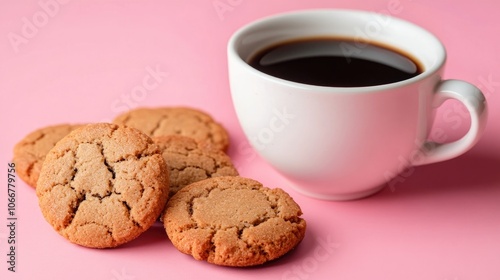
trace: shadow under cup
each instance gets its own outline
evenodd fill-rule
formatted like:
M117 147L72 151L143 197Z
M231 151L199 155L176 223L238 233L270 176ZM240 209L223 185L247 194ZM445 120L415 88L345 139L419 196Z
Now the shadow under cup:
M428 148L430 143L426 142L434 116L436 102L435 91L442 81L441 76L446 57L445 49L438 39L427 31L411 23L385 15L361 11L345 10L307 10L273 16L256 21L239 29L230 39L228 45L228 61L230 85L233 102L239 121L248 140L260 156L292 182L295 189L304 194L321 199L340 200L357 199L379 191L394 177L411 165L426 164L436 160L427 159ZM377 43L408 54L422 66L424 72L410 79L383 85L360 87L331 87L302 84L270 76L251 67L248 62L255 54L265 48L281 42L310 37L327 37L350 38L353 42L351 51L365 47L367 42ZM457 152L448 154L448 159L457 156ZM445 154L439 160L447 159Z

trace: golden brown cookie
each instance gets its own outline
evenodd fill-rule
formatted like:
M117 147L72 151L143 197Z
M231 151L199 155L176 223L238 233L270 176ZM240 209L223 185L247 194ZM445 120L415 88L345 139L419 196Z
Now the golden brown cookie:
M262 186L262 184L254 180L236 176L227 176L211 178L191 184L180 190L169 201L165 209L163 222L167 233L174 246L181 252L191 255L198 260L204 260L214 264L228 266L245 266L258 265L277 258L283 255L300 243L305 234L306 222L300 217L302 213L300 208L288 194L279 188L271 189Z
M149 137L136 129L112 124L101 123L88 125L75 130L59 141L47 155L42 168L36 189L40 207L44 217L60 234L72 242L83 246L95 248L105 248L118 246L134 239L151 226L162 212L168 197L168 170L159 148Z
M115 118L113 122L119 124L130 126L139 129L151 137L157 136L176 135L188 136L200 141L205 141L211 143L217 148L222 150L226 150L229 144L229 140L228 133L220 124L213 120L211 116L197 109L182 107L161 107L159 108L141 108L132 110L124 113Z
M152 137L153 141L158 145L163 152L163 156L169 169L169 181L170 190L169 197L173 196L178 190L192 183L212 177L227 176L237 176L238 172L233 165L230 158L222 151L211 146L195 140L189 137L174 135L168 136Z
M13 160L16 165L16 170L19 177L29 185L36 188L36 182L37 182L42 164L49 150L61 139L75 129L82 125L61 124L52 126L45 127L32 132L15 145L13 153Z

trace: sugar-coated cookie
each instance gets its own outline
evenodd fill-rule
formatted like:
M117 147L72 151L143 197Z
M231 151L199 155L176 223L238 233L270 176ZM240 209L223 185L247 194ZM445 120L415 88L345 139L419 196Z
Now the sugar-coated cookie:
M196 109L184 107L162 107L158 108L139 108L124 113L116 117L113 122L115 123L133 127L139 129L151 137L169 135L179 135L191 137L197 140L204 141L211 143L217 148L222 150L226 150L229 144L229 139L227 131L208 114Z
M175 194L178 190L191 183L212 177L227 176L237 176L238 172L233 165L230 158L221 150L189 137L174 135L169 136L161 136L152 138L155 143L159 146L169 169L169 175L170 197Z
M75 129L82 125L60 124L58 125L50 126L35 130L28 135L15 145L13 152L13 160L16 165L16 169L17 173L22 180L32 187L36 188L36 183L38 179L41 167L46 155L54 146L58 141Z
M279 188L273 189L266 188L260 183L254 180L236 176L226 176L207 179L189 185L178 191L168 202L164 213L163 220L166 231L174 246L181 252L191 255L198 260L204 260L214 264L228 266L247 266L258 265L277 258L291 250L301 242L305 234L306 226L305 220L300 217L302 213L300 208L288 194Z
M159 148L148 136L136 129L112 124L101 123L87 125L75 130L59 141L47 155L41 170L36 190L41 211L46 220L63 236L72 242L86 247L99 248L115 247L135 239L155 222L161 213L168 198L168 170Z

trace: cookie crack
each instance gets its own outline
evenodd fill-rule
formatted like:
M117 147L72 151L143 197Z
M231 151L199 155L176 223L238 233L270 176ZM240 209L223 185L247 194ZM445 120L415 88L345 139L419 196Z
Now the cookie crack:
M136 227L143 229L143 225L134 218L132 214L133 206L130 206L130 205L127 200L119 200L127 210L128 215L127 217L133 222ZM137 174L134 174L134 176L132 180L138 183L140 187L139 192L140 199L141 199L145 196L144 195L146 188L142 182L138 177L137 179ZM120 195L120 199L121 197L121 193L114 190L113 194L118 195ZM147 203L148 205L151 199L148 199ZM152 189L155 189L155 186L151 186ZM145 166L141 167L142 168Z
M211 177L211 173L207 170L201 167L192 165L188 165L180 168L176 167L170 167L171 170L175 170L181 172L182 172L188 168L193 168L195 169L204 171L207 178L209 178Z
M254 250L258 252L257 254L264 257L267 260L271 259L270 258L270 253L264 249L264 248L261 244L255 243L251 243L245 238L243 236L244 233L247 228L242 228L244 229L238 229L237 234L237 238L242 242L243 242L246 248L244 249L249 249L253 251ZM210 241L213 242L213 241L214 240ZM232 228L227 228L230 229Z
M119 128L118 124L110 127L111 130L108 135L107 134L108 139L113 139L113 135Z
M206 121L203 119L198 115L192 115L192 117L198 121L200 123L204 124L204 125L208 123L208 121Z
M189 152L196 150L197 150L197 148L185 147L181 147L187 151L180 151L168 150L167 153L170 154L179 155L184 156L190 158L188 157L192 154Z
M155 127L150 131L149 135L154 136L155 136L155 134L158 130L159 129L161 124L164 120L168 119L168 116L166 115L162 115L158 121L156 123Z
M269 203L269 204L271 208L274 212L275 216L283 219L284 218L280 216L281 212L279 208L279 206L277 202L273 202L270 197L268 191L264 192L266 198Z
M70 183L74 181L75 178L77 173L78 173L78 168L75 167L73 170L73 171L72 175L70 179Z
M36 143L42 139L46 136L46 133L42 132L41 133L36 139L35 137L35 139L28 142L25 142L25 145L31 145L31 146L36 144Z
M194 218L193 216L194 212L194 208L195 200L199 198L203 198L208 197L213 190L217 188L218 185L216 184L208 188L208 193L203 193L197 196L195 196L191 197L188 203L188 207L187 208L190 219L192 223L192 227L189 228L199 228L198 223ZM211 226L210 229L215 230L219 230Z
M71 185L72 181L73 182L76 175L76 172L79 171L75 168L74 168L70 178L64 178L64 180L62 183L62 185L67 185L72 189L75 191L77 191ZM68 152L72 153L73 157L72 167L73 166L75 166L78 159L76 154L74 151L70 150L65 150L62 155L62 156L57 157L60 158L67 154ZM49 190L50 190L57 184L53 184Z
M32 144L28 143L23 143L22 148L25 149L23 152L24 153L35 158L37 158L40 156L38 155L33 151L30 151L32 150L26 148L26 146L30 146ZM38 162L38 159L37 160Z
M132 180L139 184L141 188L139 191L140 193L140 197L142 198L144 194L146 187L142 182L142 180L136 176L138 176L138 174L133 174L133 176ZM156 190L157 189L153 186L149 186L154 190ZM145 167L145 165L144 165L139 168L141 169Z
M257 254L264 257L264 259L268 260L272 259L270 253L266 250L265 249L262 244L253 242L254 243L250 243L246 238L243 237L244 231L249 228L244 228L238 231L238 240L239 240L245 244L247 250L248 249L249 249L257 251Z
M107 168L108 170L111 174L112 175L112 179L115 179L116 178L116 174L114 169L108 162L106 158L104 158L104 164Z
M211 140L208 142L215 143L215 137L214 135L210 130L207 134L208 139Z
M106 229L107 233L111 238L113 243L117 242L116 241L115 237L113 236L113 232L110 226L109 226L105 224L100 223L93 221L89 221L81 224L78 224L77 227L82 227L87 225L91 225L92 224L104 227Z
M97 193L93 193L90 189L89 191L82 190L78 192L72 184L78 172L79 171L77 167L74 168L70 179L66 184L70 187L77 196L76 200L73 204L71 208L71 215L70 219L65 227L66 228L71 225L74 219L78 212L80 206L83 202L92 197L97 199L101 201L106 198L111 196L113 193L113 185L111 180L115 178L116 176L115 172L112 166L106 161L106 157L104 156L103 147L102 143L98 142L84 142L88 144L96 145L99 149L100 153L103 159L103 163L112 174L112 179L108 181L108 186L111 190L108 189L104 195L101 195ZM72 151L74 158L74 164L76 167L76 163L80 161L80 160L76 152Z
M101 224L94 222L91 223L102 226L107 229L107 233L111 238L113 243L117 241L116 240L113 234L113 232L110 226L103 224Z
M128 123L131 118L131 114L127 114L123 120L120 122L124 125L128 125Z
M111 175L111 179L109 180L108 181L108 189L109 187L112 191L114 188L114 183L113 185L114 180L116 177L116 173L113 166L109 163L105 155L104 154L104 145L101 143L97 142L96 144L99 148L99 151L102 157L103 161L103 163L106 167L109 173L110 171ZM113 192L108 190L107 194L109 195ZM116 129L115 127L113 131L112 129L111 136L113 132L117 130Z
M267 216L261 217L261 218L257 220L245 227L244 228L256 227L266 222L272 218L274 217L270 217L266 215Z
M157 155L161 155L161 153L157 150L155 149L148 151L149 149L149 144L145 146L143 150L139 152L139 154L135 157L139 160L145 158L147 159L153 156Z
M72 154L75 159L76 160L72 163L75 164L76 162L77 156L75 151L71 150L71 148L66 148L65 150L59 151L55 151L56 159L60 159L60 158L65 156L68 153L72 153Z
M34 160L36 161L31 162L28 166L26 170L26 173L29 175L27 176L31 178L33 170L33 169L36 163L38 163L38 160Z
M123 200L121 202L123 206L127 209L128 217L128 218L134 225L135 226L142 229L143 228L141 224L135 220L133 216L131 214L132 208L128 203L127 201Z
M196 197L192 197L188 203L188 213L190 218L191 216L191 220L197 224L197 222L193 219L194 209L194 200L203 196L198 196Z
M77 197L77 199L74 203L71 208L71 215L69 220L65 226L64 227L64 228L68 228L72 223L75 217L82 202L86 200L86 196L82 193L79 193Z
M106 198L111 196L112 194L113 196L113 192L109 191L107 192L106 193L106 194L102 196L98 194L94 193L86 193L86 197L88 195L92 197L96 198L101 201Z
M287 216L282 214L281 208L278 202L279 201L272 201L267 191L266 193L266 197L269 202L271 206L271 207L275 212L276 217L281 219L286 222L296 225L301 223L302 219L301 217L302 213L299 209L299 212L295 215L290 215L288 218Z
M215 168L215 172L214 172L215 174L219 172L219 170L226 167L230 167L230 165L226 163L225 163L222 161L218 161L213 157L208 157L213 161Z
M143 150L136 154L129 154L121 156L121 157L114 161L108 162L110 161L107 161L110 166L113 164L125 162L130 160L134 160L147 159L158 154L154 151L153 151L149 153L147 152L148 148L147 145Z

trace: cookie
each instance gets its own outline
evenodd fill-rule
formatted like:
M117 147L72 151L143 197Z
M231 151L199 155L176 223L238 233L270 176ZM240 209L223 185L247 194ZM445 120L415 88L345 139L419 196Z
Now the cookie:
M116 117L113 122L119 124L130 126L139 129L151 137L157 136L174 135L179 135L191 137L197 140L204 141L211 143L217 148L222 150L226 150L229 144L229 140L228 133L220 124L213 120L211 116L199 110L183 107L163 107L159 108L141 108L132 110L124 113Z
M207 178L223 176L237 176L238 172L233 165L230 158L222 151L211 146L195 140L189 137L174 135L168 136L152 137L153 141L159 146L169 169L169 184L170 190L169 197L173 196L178 190L190 184Z
M168 170L159 148L149 137L136 129L112 124L101 123L88 125L75 130L59 141L47 155L42 167L36 189L40 208L45 219L60 234L72 242L86 247L97 248L106 248L115 247L135 239L155 222L161 213L168 198Z
M177 192L169 201L165 209L163 221L167 234L175 247L183 253L191 255L198 260L204 260L214 264L226 266L247 266L258 265L282 256L300 243L305 235L306 221L300 217L302 213L300 208L288 194L279 188L273 189L267 188L255 180L234 176L212 178L197 182L189 185Z
M38 179L41 167L46 155L49 151L58 141L75 129L82 125L61 124L52 126L45 127L32 132L15 145L13 152L13 160L16 165L16 169L17 173L22 180L32 187L36 188L36 183Z

